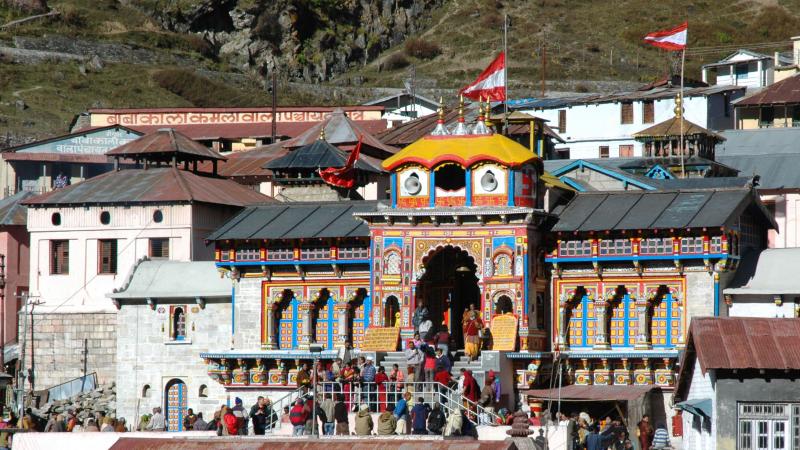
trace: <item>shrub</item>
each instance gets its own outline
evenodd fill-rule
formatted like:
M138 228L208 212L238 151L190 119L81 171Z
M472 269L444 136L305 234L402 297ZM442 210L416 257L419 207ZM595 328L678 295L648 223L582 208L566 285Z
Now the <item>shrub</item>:
M411 38L406 41L404 47L405 53L406 55L420 59L431 59L441 54L441 49L437 44L418 38Z
M406 67L410 64L407 58L401 53L395 53L386 58L382 66L387 70L395 70L400 69Z
M152 78L159 86L185 99L194 105L200 107L245 106L252 106L264 100L255 95L247 95L222 83L207 78L185 69L166 69L153 73Z
M493 30L498 29L503 26L503 18L498 12L494 11L488 11L484 14L482 14L481 22L484 28L488 28Z

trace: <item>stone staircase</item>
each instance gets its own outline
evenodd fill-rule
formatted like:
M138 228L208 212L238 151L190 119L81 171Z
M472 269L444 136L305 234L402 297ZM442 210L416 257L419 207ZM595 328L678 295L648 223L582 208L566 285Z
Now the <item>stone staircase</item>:
M471 362L461 349L454 354L451 373L456 381L461 375L461 367L471 371L481 385L484 375L480 359ZM407 362L404 352L399 351L387 352L382 360L378 365L384 368L387 374L392 370L394 364L398 364L398 367L406 374L408 373L407 368Z

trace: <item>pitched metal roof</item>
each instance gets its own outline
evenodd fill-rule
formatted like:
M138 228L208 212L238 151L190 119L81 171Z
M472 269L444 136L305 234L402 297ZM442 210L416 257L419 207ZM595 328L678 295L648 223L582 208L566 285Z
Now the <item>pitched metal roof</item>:
M22 191L4 198L0 202L0 226L27 225L27 208L23 203L23 201L36 195L29 191Z
M214 262L210 261L193 261L189 262L162 260L148 260L138 263L124 285L105 296L115 299L140 299L151 298L155 299L202 298L229 298L231 294L231 287L230 280L220 277Z
M348 158L348 154L324 140L319 139L311 144L300 147L281 157L276 158L266 163L263 168L272 170L287 169L301 169L340 168L345 166ZM356 169L373 172L381 172L382 170L372 166L359 157L355 164Z
M250 239L289 239L312 238L354 237L369 237L369 227L361 220L353 216L354 212L376 211L378 202L372 201L344 201L327 203L309 202L287 203L254 206L246 208L210 235L207 240Z
M318 140L324 127L325 139L330 143L338 145L341 144L354 144L358 142L360 138L363 138L363 145L368 146L383 152L388 156L397 152L397 148L385 144L378 139L360 125L347 117L342 109L336 108L325 121L317 123L298 136L284 143L284 147L296 148L311 144Z
M749 369L800 370L800 346L788 344L800 341L800 318L699 317L691 321L687 346L687 353L695 350L703 374L712 369Z
M227 159L217 152L170 128L162 128L154 133L148 134L108 151L105 155L112 156L132 157L159 156L166 158L175 155L181 155L195 159L206 160L222 160Z
M740 171L742 175L750 176L755 175L760 176L758 190L769 190L796 189L800 188L800 173L797 169L800 165L800 153L794 154L769 154L718 156L719 161Z
M670 87L664 86L645 90L627 91L610 94L592 94L568 97L550 98L535 98L519 100L510 102L510 106L517 110L536 109L554 109L582 105L630 101L653 100L673 98L679 94L681 88L676 86ZM684 88L684 97L700 97L735 91L744 91L746 87L738 86L732 86L719 85L688 88Z
M765 249L758 256L754 272L749 274L745 279L735 279L731 286L723 290L724 294L741 295L769 295L800 294L800 280L797 276L796 264L800 259L800 248L781 248L777 249Z
M749 188L672 191L628 191L579 193L573 199L560 213L558 221L552 229L557 232L576 232L655 229L717 227L727 225L731 220L755 202L765 221L775 227L774 222Z
M283 147L282 142L255 148L249 151L237 152L228 155L228 160L221 162L218 166L218 173L222 176L233 178L260 177L266 177L272 174L271 170L263 168L265 164L275 159L282 157L288 153L289 149Z
M800 127L789 127L781 128L772 127L742 130L726 130L719 133L727 139L715 146L715 156L731 156L742 155L746 156L768 154L800 154Z
M67 187L55 190L45 194L27 199L24 203L30 206L80 205L90 204L128 204L151 203L192 202L240 206L266 202L275 202L272 198L230 180L203 175L171 167L120 170L106 173Z
M779 104L795 104L800 103L800 76L795 75L780 81L760 90L752 95L746 97L740 100L735 103L735 108L764 105Z
M142 133L126 126L118 125L109 125L104 127L88 128L66 134L52 137L15 146L4 149L1 153L12 153L27 149L31 147L36 147L41 145L78 137L83 137L87 135L106 130L121 130L140 136L142 135Z
M647 140L654 139L673 138L680 135L681 131L681 123L680 119L676 117L671 118L633 134L633 137L638 140ZM707 135L719 141L726 139L718 134L708 130L685 119L683 121L683 132L685 136Z

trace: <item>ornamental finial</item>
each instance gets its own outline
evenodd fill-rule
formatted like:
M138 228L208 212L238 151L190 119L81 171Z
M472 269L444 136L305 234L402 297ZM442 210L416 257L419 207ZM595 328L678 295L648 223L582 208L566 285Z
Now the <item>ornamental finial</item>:
M439 103L438 114L438 118L436 126L430 135L437 136L444 136L450 134L445 126L445 117L443 97L440 96Z
M325 141L326 139L325 129L325 125L323 123L323 127L322 125L320 135L319 137L319 140Z
M485 123L485 119L483 105L482 101L484 97L480 96L478 103L478 118L475 125L472 130L472 135L482 135L491 134Z
M453 133L455 135L465 135L469 134L469 130L467 128L465 124L464 113L464 104L463 95L459 95L458 122L455 129Z

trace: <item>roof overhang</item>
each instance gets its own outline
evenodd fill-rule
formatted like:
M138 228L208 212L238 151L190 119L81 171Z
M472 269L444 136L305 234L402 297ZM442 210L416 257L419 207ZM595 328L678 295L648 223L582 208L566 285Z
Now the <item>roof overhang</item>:
M677 403L675 407L682 410L697 416L703 416L707 418L711 418L713 409L712 399L702 398L700 399L693 399Z

